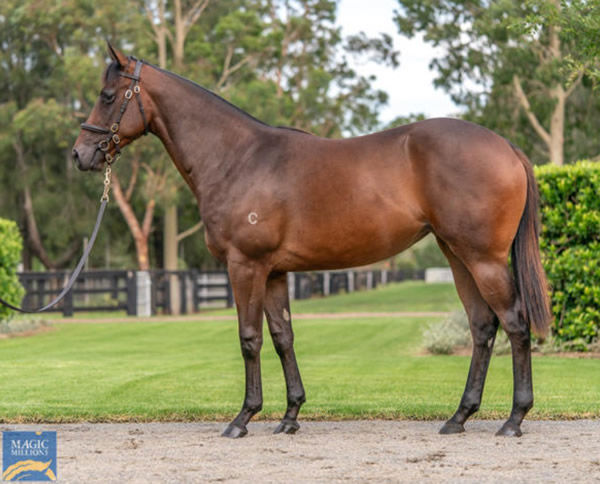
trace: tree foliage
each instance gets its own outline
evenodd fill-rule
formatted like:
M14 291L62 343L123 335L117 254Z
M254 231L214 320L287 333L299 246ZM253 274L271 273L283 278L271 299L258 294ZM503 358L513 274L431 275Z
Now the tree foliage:
M17 266L20 260L20 254L22 247L22 241L16 224L12 221L0 219L0 293L6 301L14 305L19 305L24 294L24 290L20 283L16 274ZM12 310L0 304L0 322L12 313Z
M582 13L596 2L547 0L530 0L523 2L512 0L469 0L433 1L398 0L399 7L395 18L400 32L409 37L422 32L425 40L444 52L432 61L431 67L437 72L435 83L449 92L454 100L466 110L465 117L497 131L521 146L537 164L551 161L555 163L596 156L600 151L600 144L591 127L600 119L598 97L591 88L591 71L583 66L594 65L593 57L593 22ZM588 46L588 54L584 56L582 46ZM584 23L588 30L578 29Z

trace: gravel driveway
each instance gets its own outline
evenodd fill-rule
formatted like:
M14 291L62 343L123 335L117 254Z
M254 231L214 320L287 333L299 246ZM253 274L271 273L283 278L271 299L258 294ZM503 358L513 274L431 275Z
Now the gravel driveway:
M498 421L474 421L468 424L466 434L443 436L436 434L442 422L383 421L304 422L296 435L272 435L276 422L249 423L249 436L238 440L220 438L225 423L81 424L45 425L2 425L1 430L56 430L58 443L58 478L60 482L247 482L328 482L332 481L435 482L600 482L600 420L579 420L575 421L525 421L523 438L494 437L494 433L502 423Z

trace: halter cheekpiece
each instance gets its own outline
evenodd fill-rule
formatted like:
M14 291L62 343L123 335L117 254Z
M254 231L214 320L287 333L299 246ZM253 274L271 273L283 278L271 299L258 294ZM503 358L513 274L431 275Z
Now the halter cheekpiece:
M101 134L108 134L107 138L102 140L98 143L97 148L104 153L104 158L106 163L110 164L119 156L121 151L119 145L121 140L118 134L120 127L120 123L129 102L135 93L135 95L144 125L144 136L148 133L149 129L140 94L141 90L139 85L140 77L143 61L129 56L128 61L135 60L136 62L133 75L123 71L119 71L120 76L131 79L131 83L125 93L123 101L121 105L117 119L111 125L109 129L92 124L84 123L80 125L82 129ZM115 158L108 152L112 141L116 152Z

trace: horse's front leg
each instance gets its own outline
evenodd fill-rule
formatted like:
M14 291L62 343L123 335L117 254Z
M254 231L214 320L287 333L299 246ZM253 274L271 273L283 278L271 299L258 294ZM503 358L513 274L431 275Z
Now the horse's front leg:
M291 322L287 278L287 273L279 273L270 275L267 282L267 290L265 300L265 310L270 332L276 351L280 358L285 378L287 391L287 410L280 424L273 433L283 433L294 434L298 429L297 416L301 406L305 401L305 393L297 364L293 345L294 339Z
M254 263L228 262L228 270L238 314L239 334L241 349L245 365L246 382L244 403L240 412L224 431L223 436L234 438L242 437L247 434L246 426L252 416L259 412L262 407L262 391L260 361L260 351L262 344L262 322L267 272L261 265Z

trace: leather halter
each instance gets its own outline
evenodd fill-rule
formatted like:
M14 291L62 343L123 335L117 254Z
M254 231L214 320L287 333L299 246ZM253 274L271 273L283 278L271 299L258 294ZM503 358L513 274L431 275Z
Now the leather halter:
M119 71L120 76L131 79L131 83L125 93L124 99L121 105L118 116L109 129L99 126L87 123L83 123L80 125L82 129L96 133L103 134L108 134L107 138L99 142L97 148L104 153L104 158L107 164L111 164L114 160L113 156L108 152L112 141L118 157L121 151L119 145L121 140L118 134L120 127L120 123L129 102L135 93L137 102L144 124L144 136L149 132L149 128L142 102L140 94L141 91L139 86L141 70L143 65L143 61L129 56L128 61L135 60L136 63L133 75L123 71Z

